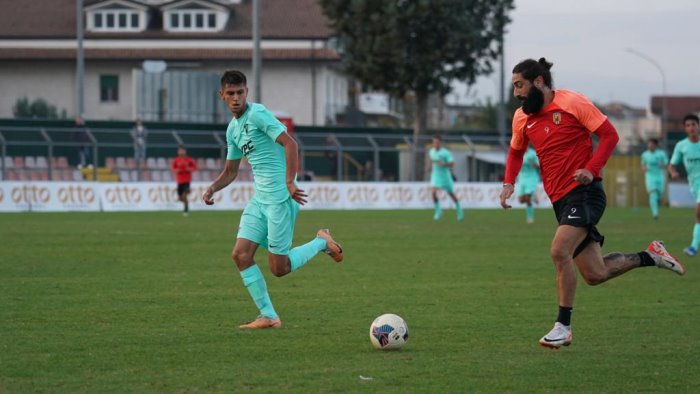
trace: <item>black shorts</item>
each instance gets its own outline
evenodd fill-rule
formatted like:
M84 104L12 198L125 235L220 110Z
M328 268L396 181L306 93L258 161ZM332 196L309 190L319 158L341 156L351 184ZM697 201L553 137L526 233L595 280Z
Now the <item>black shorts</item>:
M588 229L588 235L576 249L574 253L574 258L591 242L598 242L602 247L604 240L604 236L600 233L596 227L605 210L606 204L606 197L601 181L595 181L588 185L581 185L572 190L559 200L553 204L554 211L559 225L568 225L576 227L584 227Z
M177 192L178 196L189 192L190 190L190 183L179 183L177 186Z

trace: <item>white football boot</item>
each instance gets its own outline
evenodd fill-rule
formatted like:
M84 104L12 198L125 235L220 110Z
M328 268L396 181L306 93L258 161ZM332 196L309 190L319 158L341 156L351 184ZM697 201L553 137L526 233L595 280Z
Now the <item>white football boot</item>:
M573 340L571 326L565 326L559 322L555 322L553 329L539 340L540 345L549 348L558 349L562 346L569 346Z

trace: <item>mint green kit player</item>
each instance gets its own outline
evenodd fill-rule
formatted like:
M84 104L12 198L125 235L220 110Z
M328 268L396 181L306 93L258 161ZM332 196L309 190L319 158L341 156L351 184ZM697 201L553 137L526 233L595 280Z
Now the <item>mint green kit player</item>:
M676 144L670 162L671 166L677 166L682 163L686 170L688 178L688 182L692 196L696 204L696 210L699 209L700 199L700 141L692 142L689 138L685 138ZM688 248L684 249L685 253L691 256L695 256L700 246L700 222L696 222L693 229L693 235L691 244Z
M229 124L226 134L228 149L227 160L240 160L245 154L254 174L254 196L243 211L238 236L257 243L273 253L283 255L288 254L292 243L295 222L299 209L299 204L290 198L286 185L286 172L284 148L275 141L280 134L286 132L286 127L278 120L261 104L249 103L248 108L240 118L233 118Z
M534 149L528 148L523 158L523 164L516 181L517 193L519 195L534 195L540 182L539 162Z
M659 210L659 202L665 190L665 169L669 162L667 155L664 151L656 148L656 140L650 141L650 149L642 153L641 158L641 163L645 171L645 183L646 189L649 195L649 203L653 218L658 218Z
M299 269L320 252L324 252L337 262L344 260L341 246L333 240L328 229L320 229L311 241L291 249L295 221L300 205L306 204L308 195L296 183L298 163L298 144L286 131L286 127L280 122L261 104L247 102L248 89L246 76L238 70L227 70L221 78L221 88L219 95L233 115L226 132L228 151L224 169L201 196L206 205L214 205L214 194L223 189L236 179L242 158L246 157L252 169L255 193L241 215L239 230L231 256L238 269L244 285L260 313L256 319L238 326L242 329L280 328L282 323L272 304L264 276L255 261L255 253L261 245L268 250L268 263L271 273L279 278Z
M447 149L442 146L442 138L439 136L434 136L432 140L432 147L429 151L429 155L431 166L431 190L434 206L434 220L439 220L442 216L442 210L438 196L438 189L445 190L454 203L456 212L457 220L461 222L464 218L464 214L459 200L454 192L454 183L452 169L454 166L454 160L452 155Z
M693 143L687 137L677 143L674 149L670 162L671 165L676 166L682 163L687 173L689 186L695 202L700 204L700 141Z
M439 148L440 149L431 148L429 152L430 159L432 163L431 180L431 186L445 190L451 193L454 193L454 183L450 169L450 167L440 165L440 163L453 163L454 161L452 154L448 150L443 147Z

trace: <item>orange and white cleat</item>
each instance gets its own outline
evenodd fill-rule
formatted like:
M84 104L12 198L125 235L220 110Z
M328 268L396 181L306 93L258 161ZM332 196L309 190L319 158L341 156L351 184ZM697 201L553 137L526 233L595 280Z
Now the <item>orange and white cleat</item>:
M676 273L679 275L684 275L685 271L684 265L676 258L668 253L662 241L652 241L648 247L647 251L655 261L657 267L667 269Z
M280 318L272 319L262 316L258 316L255 320L247 323L241 324L238 329L259 329L274 328L276 329L281 328L281 322Z
M328 254L334 261L339 262L343 261L343 251L341 245L334 241L328 229L320 229L317 233L317 237L325 239L327 245L324 253Z

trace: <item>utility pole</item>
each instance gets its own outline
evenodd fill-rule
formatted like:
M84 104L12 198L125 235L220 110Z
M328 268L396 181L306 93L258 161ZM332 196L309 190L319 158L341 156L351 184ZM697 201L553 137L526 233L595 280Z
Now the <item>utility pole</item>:
M252 0L252 33L254 46L252 60L252 66L254 77L254 101L259 103L262 101L261 86L261 67L260 24L260 0Z
M84 53L83 42L84 34L83 11L83 0L76 0L76 13L77 47L76 87L77 92L77 116L84 117L85 113L84 102Z

